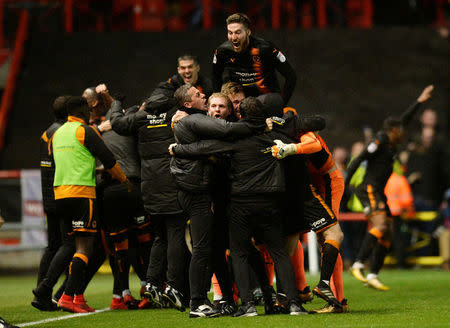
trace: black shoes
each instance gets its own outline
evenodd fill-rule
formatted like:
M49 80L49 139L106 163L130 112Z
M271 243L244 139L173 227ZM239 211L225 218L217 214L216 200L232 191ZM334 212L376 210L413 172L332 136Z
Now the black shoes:
M147 283L145 287L144 296L148 300L152 307L157 308L162 308L164 307L164 303L162 295L160 289L150 283Z
M217 302L217 303L215 306L220 312L222 316L232 315L237 312L237 306L234 301L221 300Z
M241 305L241 306L237 312L232 315L234 317L248 317L257 316L257 312L256 310L255 303L251 301Z
M41 311L57 311L58 309L56 305L52 301L52 289L49 288L42 285L41 285L37 287L32 291L35 296L32 302L31 301L31 305Z
M292 315L301 315L308 314L308 312L304 309L302 305L297 304L297 302L293 301L292 300L289 304L289 314Z
M198 306L191 306L190 314L190 318L208 318L217 317L221 315L221 311L216 308L205 302L205 303L202 304Z
M313 293L317 296L323 299L329 303L331 305L333 305L338 308L342 308L342 304L337 300L331 290L330 286L325 283L322 281L313 289Z
M169 285L168 284L162 296L167 302L172 307L177 309L182 312L186 311L185 310L185 306L184 306L182 301L183 297L183 295L175 289Z

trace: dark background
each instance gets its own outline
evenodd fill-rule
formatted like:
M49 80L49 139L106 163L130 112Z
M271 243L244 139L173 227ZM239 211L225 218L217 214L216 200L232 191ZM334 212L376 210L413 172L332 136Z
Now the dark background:
M376 27L369 30L338 28L327 30L260 31L253 33L272 41L281 49L296 70L299 80L290 104L301 113L318 113L326 116L328 127L322 134L331 148L338 145L350 147L353 142L362 139L362 127L366 125L379 129L385 116L399 114L415 100L426 85L435 84L433 97L425 106L438 110L444 133L449 121L450 79L449 68L450 48L448 40L439 36L435 29L424 27ZM71 34L60 32L46 32L32 27L27 45L27 50L18 84L6 137L6 146L0 156L0 169L39 168L39 137L52 120L51 104L56 97L63 94L81 94L86 87L106 83L112 93L126 94L125 106L130 106L141 102L161 80L165 80L176 72L176 58L183 53L191 53L198 56L203 74L210 75L213 50L226 38L225 30L152 33L120 32L78 32Z

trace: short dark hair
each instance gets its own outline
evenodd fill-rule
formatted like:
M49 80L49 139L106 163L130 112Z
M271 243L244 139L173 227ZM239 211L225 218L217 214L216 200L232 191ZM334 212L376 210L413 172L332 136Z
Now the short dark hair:
M387 132L391 131L393 128L397 128L402 126L402 120L396 117L390 116L383 121L383 130Z
M178 108L179 108L183 107L184 103L192 100L190 95L188 94L188 90L192 87L194 87L190 84L188 83L181 86L175 91L174 96L175 102Z
M179 57L178 57L177 61L177 65L179 65L180 61L183 60L191 60L193 61L195 65L199 65L198 57L194 55L188 54L184 54Z
M80 96L73 96L68 99L66 104L67 108L67 111L69 115L73 115L78 117L83 116L87 112L89 112L89 108L86 99Z
M72 97L69 95L62 95L64 96L60 96L55 99L52 105L54 117L58 120L63 120L67 119L67 114L68 116L67 109L67 101Z
M244 93L244 91L242 85L236 82L231 81L223 84L221 88L221 93L222 93L228 96L230 95L234 95L241 92Z
M265 117L262 103L257 98L253 97L247 97L241 102L240 107L240 114L241 114L243 118L255 117L259 118L263 118Z
M246 29L250 29L251 22L248 16L242 13L237 13L230 15L226 20L226 24L228 25L234 23L239 23L245 26Z

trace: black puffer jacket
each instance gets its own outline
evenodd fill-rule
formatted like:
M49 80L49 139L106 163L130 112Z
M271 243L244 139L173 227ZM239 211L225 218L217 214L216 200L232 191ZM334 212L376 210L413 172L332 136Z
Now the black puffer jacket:
M175 137L178 143L183 144L187 144L206 139L226 139L231 140L249 136L259 131L263 131L266 124L255 124L247 122L228 122L224 120L216 119L204 115L204 112L196 110L190 110L191 114L177 123L174 128ZM191 159L174 157L171 162L171 172L175 178L177 184L180 189L193 192L201 192L208 191L210 186L212 169L210 164L207 159Z
M178 190L170 171L170 155L168 151L169 145L175 141L171 127L171 119L176 110L170 108L170 102L167 102L167 98L161 97L159 102L156 98L147 105L145 110L126 115L122 112L121 103L117 101L113 102L111 109L111 123L113 128L118 134L125 135L132 135L136 137L138 144L138 150L141 160L141 191L143 196L144 206L147 212L152 215L161 214L176 214L182 212L177 200L177 194Z

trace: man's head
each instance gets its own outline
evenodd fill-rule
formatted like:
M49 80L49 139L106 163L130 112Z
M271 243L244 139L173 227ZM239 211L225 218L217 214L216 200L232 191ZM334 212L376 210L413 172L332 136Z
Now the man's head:
M423 127L430 127L434 128L437 126L438 122L438 118L437 113L434 109L428 108L426 109L425 109L420 117L420 121Z
M333 157L338 168L341 169L345 169L347 161L348 161L348 152L346 148L341 146L338 146L334 148L333 153Z
M265 113L267 117L277 116L278 117L282 117L283 115L283 99L279 93L266 93L268 94L264 94L257 97L261 102L263 104L263 108Z
M96 107L100 104L101 100L100 96L99 95L95 90L95 87L90 87L86 89L85 89L82 95L82 97L86 99L87 102L89 107L92 109Z
M235 82L228 82L224 84L223 84L221 88L221 93L227 95L231 102L233 107L234 115L239 119L241 118L240 111L240 103L245 99L245 95L242 87L239 83Z
M86 89L85 89L82 95L82 97L86 99L88 105L91 111L91 114L90 121L93 122L100 119L101 117L105 115L107 111L100 95L96 92L95 87L90 87Z
M194 108L200 110L207 111L205 95L203 94L196 88L190 84L185 84L180 87L175 91L174 98L176 103L179 108L183 107L188 108Z
M387 134L391 143L396 144L400 143L404 134L404 131L401 120L390 116L390 117L386 118L383 123L383 128L384 130Z
M177 69L178 73L182 78L185 83L189 83L193 85L197 83L199 71L200 71L200 66L196 56L186 54L179 57L177 61L178 63Z
M227 34L229 42L232 44L232 47L235 52L240 53L246 50L248 46L249 42L249 37L251 33L250 26L250 19L244 14L240 13L236 13L229 16L226 21L227 27Z
M248 97L243 100L240 106L240 112L242 116L242 118L252 118L265 119L265 115L262 104L257 98L253 97Z
M208 116L209 116L214 118L225 119L232 113L232 105L230 100L225 94L221 93L213 93L209 98L207 103L208 107Z
M72 97L69 95L62 95L64 96L60 96L55 99L52 106L54 115L57 120L60 120L65 121L67 118L68 113L67 112L67 101Z
M87 123L89 122L90 110L90 109L87 102L85 98L77 96L71 96L67 101L67 111L68 115L74 116L82 119Z

